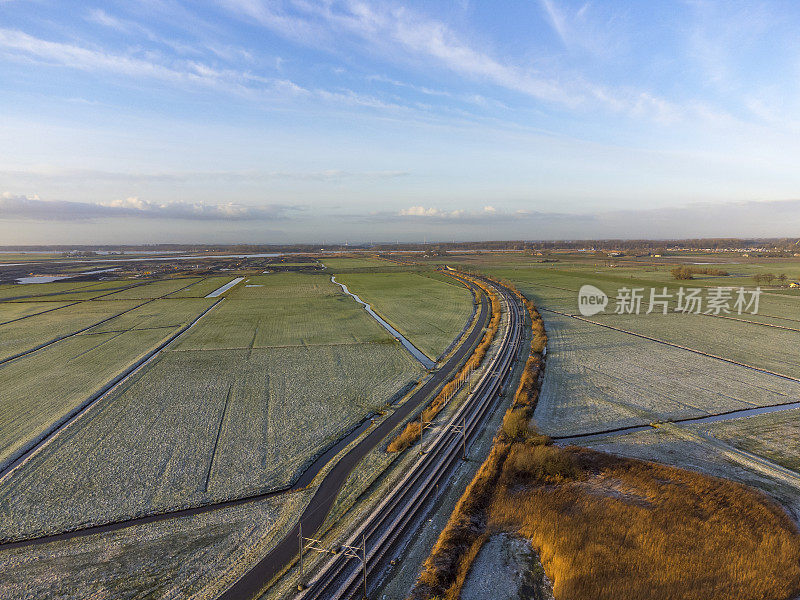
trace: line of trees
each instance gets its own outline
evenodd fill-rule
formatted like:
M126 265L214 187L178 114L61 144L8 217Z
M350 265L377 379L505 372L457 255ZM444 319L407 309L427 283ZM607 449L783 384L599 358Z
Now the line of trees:
M695 274L700 274L714 276L728 276L729 272L722 269L703 267L696 267L683 265L674 267L671 269L671 273L674 279L679 280L691 280Z
M778 281L778 285L785 286L789 278L788 278L787 274L783 273L776 275L772 273L760 273L752 276L754 282L758 285L764 284L768 285L772 285L773 281Z

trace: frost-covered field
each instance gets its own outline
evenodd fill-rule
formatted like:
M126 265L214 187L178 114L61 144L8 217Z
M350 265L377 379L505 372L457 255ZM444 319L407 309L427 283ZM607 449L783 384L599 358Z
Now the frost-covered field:
M94 409L91 417L65 433L0 487L0 501L6 515L0 524L0 538L51 532L265 491L289 485L309 460L372 411L377 409L417 371L411 359L388 344L309 347L247 351L167 352L159 362L136 378L122 393Z
M281 346L303 346L366 343L393 343L391 339L377 322L367 316L362 308L349 297L342 294L337 296L329 295L301 296L291 299L269 297L227 300L208 316L207 321L187 334L177 348L181 350L218 350L244 348L259 348Z
M710 427L706 426L714 436L736 447L764 457L784 467L800 472L800 409L786 411L717 423Z
M107 301L82 302L59 310L33 316L29 318L0 325L0 360L34 348L58 337L72 333L120 313L136 306L137 302L128 300L123 302Z
M0 549L0 596L5 600L26 600L34 598L110 598L122 600L148 598L170 599L191 597L200 600L213 599L230 582L263 556L264 549L286 532L293 523L293 519L308 500L309 492L299 492L183 518L137 526L115 532L11 550Z
M212 303L208 300L156 301L106 322L81 334L66 339L36 352L0 365L0 466L15 452L44 432L71 410L101 389L104 385L184 325L192 320ZM16 322L22 325L53 314L65 313L52 319L65 331L71 330L61 320L68 319L74 332L79 323L96 322L99 314L91 309L98 303L102 308L99 316L118 313L133 305L128 301L88 302ZM67 312L85 306L88 317ZM32 322L32 328L41 335L43 326ZM4 329L17 323L0 326L0 338Z
M382 405L400 388L421 376L423 370L381 327L324 276L293 274L255 278L266 285L224 300L178 342L72 426L0 486L0 505L5 506L5 518L0 525L0 538L24 537L237 497L288 486L317 454ZM160 319L168 321L166 306L203 308L211 301L195 299L159 300L119 318L128 326L151 326ZM73 338L120 339L130 335L162 335L171 330L146 328L121 334L111 332ZM117 318L105 325L113 332ZM68 348L73 339L56 346Z
M800 384L724 362L552 313L544 313L549 341L545 380L535 417L544 432L553 435L565 435L646 423L673 418L696 416L795 400L800 393Z
M472 294L467 288L452 281L445 281L408 272L392 273L352 273L337 276L337 281L344 284L364 301L370 304L377 313L430 358L435 360L461 332L472 314L473 306Z
M542 308L549 339L546 378L535 417L544 431L553 435L564 435L645 423L660 420L724 412L741 408L794 401L800 394L800 383L590 323L547 311L548 308L570 314L578 314L577 289L584 283L590 283L612 292L608 284L647 287L649 280L619 277L614 270L558 267L541 266L493 269L494 273L512 280ZM705 316L673 314L632 315L600 314L588 317L592 321L800 379L800 355L796 352L800 333L761 325ZM798 315L792 309L800 306L797 299L768 295L764 305L774 314L788 319Z

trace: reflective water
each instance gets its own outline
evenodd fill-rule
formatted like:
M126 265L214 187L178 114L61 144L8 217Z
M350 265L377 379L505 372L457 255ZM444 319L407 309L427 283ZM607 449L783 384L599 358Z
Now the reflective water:
M364 307L366 311L408 350L426 369L430 369L435 366L435 362L430 359L401 334L373 311L370 305L362 300L348 289L346 285L336 281L335 276L331 276L331 281L341 287L345 293L354 298L360 304Z
M238 277L210 293L204 298L214 298L219 296L230 289L234 286L240 282L244 280L244 277Z

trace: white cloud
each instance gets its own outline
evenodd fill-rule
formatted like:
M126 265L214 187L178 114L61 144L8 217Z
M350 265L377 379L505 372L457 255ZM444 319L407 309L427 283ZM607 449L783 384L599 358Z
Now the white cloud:
M413 206L399 210L396 216L403 217L417 217L451 221L451 220L472 219L478 219L482 217L509 217L508 213L501 212L492 206L485 206L482 211L471 211L460 209L449 211L439 209L435 207Z
M157 203L133 197L102 203L59 201L45 201L34 195L30 196L15 195L5 191L0 197L0 219L47 221L81 221L112 218L132 218L193 220L214 221L276 220L286 218L288 212L298 210L298 207L276 204L257 207L246 206L230 202L215 205L183 202Z

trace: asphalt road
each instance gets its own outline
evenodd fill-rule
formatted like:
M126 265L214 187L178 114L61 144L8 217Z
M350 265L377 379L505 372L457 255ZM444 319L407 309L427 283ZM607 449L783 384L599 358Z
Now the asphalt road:
M413 535L426 517L426 510L435 500L440 486L446 486L447 479L461 460L462 454L481 430L513 373L513 365L519 353L523 321L521 310L510 292L498 286L500 293L506 298L509 318L499 351L486 366L482 375L471 394L458 408L447 423L439 426L439 433L427 443L427 448L414 465L408 469L402 479L386 492L382 501L362 521L345 544L354 548L364 543L362 558L367 559L364 566L347 553L341 552L334 555L323 565L316 567L308 588L297 597L303 600L339 600L363 598L364 569L368 580L374 581L381 579L397 543L405 536Z
M483 334L483 328L489 315L489 304L485 294L481 294L481 307L477 325L448 361L401 406L339 460L323 479L300 518L303 525L304 535L313 537L325 520L340 490L355 467L365 455L378 445L396 426L402 422L440 385L447 381L465 357L469 355ZM269 582L293 561L298 551L299 526L294 526L266 556L224 593L220 596L218 600L243 600L257 597Z

